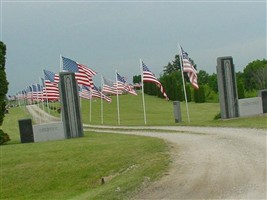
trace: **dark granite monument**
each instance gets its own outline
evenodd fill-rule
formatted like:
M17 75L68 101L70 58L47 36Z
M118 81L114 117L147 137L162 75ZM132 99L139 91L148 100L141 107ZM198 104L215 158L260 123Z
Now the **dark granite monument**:
M228 56L229 57L218 57L217 60L217 77L219 93L219 97L221 112L221 118L224 119L237 117L239 116L238 105L238 96L237 92L236 79L234 66L232 57Z
M77 82L76 82L74 73L66 72L60 72L59 75L60 81L59 85L60 91L60 99L62 111L62 117L63 125L66 137L67 138L83 137L83 131L81 115L79 102L78 89Z
M263 113L267 113L267 89L263 90L261 90L258 92L258 96L261 97L262 101L262 103Z
M18 121L19 125L19 129L20 133L21 143L27 143L34 142L34 137L32 125L32 120L30 119L22 119Z

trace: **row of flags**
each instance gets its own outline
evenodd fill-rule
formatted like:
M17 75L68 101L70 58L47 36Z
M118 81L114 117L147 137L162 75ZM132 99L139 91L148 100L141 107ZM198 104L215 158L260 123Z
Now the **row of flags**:
M113 100L108 96L113 95L120 95L126 93L138 95L131 84L127 83L126 79L117 72L116 73L116 81L106 78L102 76L102 80L101 91L93 82L93 77L98 73L84 65L77 62L68 58L61 56L62 63L60 71L71 72L75 73L75 78L77 82L80 97L85 99L100 98L110 103ZM59 82L59 74L43 69L44 77L40 79L40 83L30 85L25 89L17 93L17 99L23 99L45 101L59 101L59 90L58 86ZM181 67L183 72L186 72L192 85L196 89L198 89L197 76L197 72L190 61L187 53L180 46L181 54L181 61L182 65ZM143 61L140 61L140 65L142 78L142 87L143 82L150 82L156 84L162 93L166 100L168 100L168 97L161 83Z

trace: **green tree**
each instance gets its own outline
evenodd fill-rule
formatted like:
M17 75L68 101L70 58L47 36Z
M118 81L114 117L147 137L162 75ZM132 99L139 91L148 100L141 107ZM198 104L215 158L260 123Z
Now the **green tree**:
M136 75L134 76L133 77L133 81L134 85L136 83L141 83L141 75Z
M5 108L6 104L5 103L5 99L8 89L8 82L6 77L5 66L6 46L1 40L0 42L0 125L2 125L5 112Z
M5 100L8 89L8 82L6 76L5 68L6 50L6 46L1 40L0 43L0 125L2 125L5 113L6 107ZM0 129L0 144L2 144L8 141L9 140L9 136Z
M209 79L209 75L206 71L202 70L201 69L198 73L198 83L199 85L203 85L208 84Z
M179 55L175 55L175 57L174 61L171 62L173 63L169 62L168 62L167 66L162 67L164 68L163 72L165 76L166 75L170 74L174 72L180 71L181 70L180 57Z
M251 91L251 90L255 90L266 89L267 87L267 60L263 59L264 60L256 60L251 62L245 67L244 72L244 85L245 89Z
M217 93L218 91L217 75L218 74L213 73L213 74L209 76L208 83L208 84L213 91Z

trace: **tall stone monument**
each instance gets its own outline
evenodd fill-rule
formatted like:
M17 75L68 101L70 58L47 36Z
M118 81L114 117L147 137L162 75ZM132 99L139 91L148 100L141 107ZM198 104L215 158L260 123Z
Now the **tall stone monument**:
M59 81L60 89L60 99L61 103L62 117L63 125L66 137L67 138L82 137L83 135L83 131L81 115L79 101L78 92L78 88L74 73L66 72L61 72L60 74L59 72L60 83Z
M237 117L239 116L238 107L238 98L236 80L235 71L233 62L233 58L230 56L226 56L228 57L218 57L217 60L217 77L219 93L219 97L221 112L221 118L224 119Z

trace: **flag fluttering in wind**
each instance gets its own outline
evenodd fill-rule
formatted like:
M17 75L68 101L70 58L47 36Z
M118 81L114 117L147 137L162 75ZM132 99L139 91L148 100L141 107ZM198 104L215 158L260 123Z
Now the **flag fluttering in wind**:
M158 88L159 87L161 92L162 93L166 100L170 100L169 99L162 85L159 81L155 76L143 62L142 61L143 77L143 82L151 82L156 84Z
M115 81L113 81L104 77L103 78L103 85L102 92L106 94L114 94L114 95L118 94L122 94L121 90L119 90L117 89Z
M87 99L91 99L92 97L92 95L88 87L83 85L81 86L82 87L78 86L79 92L79 96L82 98Z
M117 78L117 89L131 94L133 95L137 95L136 91L135 91L131 85L127 84L125 78L121 76L117 73L116 72Z
M75 79L76 79L78 84L81 85L87 86L92 88L93 86L93 82L92 77L96 75L97 73L91 69L90 69L84 65L78 63L68 58L62 57L63 65L63 70L70 72L74 72L75 74Z
M190 60L189 61L188 53L184 51L182 47L181 46L182 56L182 68L183 72L187 72L187 74L192 85L195 89L199 89L199 87L197 81L197 72L194 67Z
M44 79L43 94L43 98L44 98L48 100L58 100L59 98L59 91L57 83L59 82L59 78L58 74L56 74L52 72L47 70L43 70L44 74Z
M112 99L104 94L94 85L94 86L95 87L91 88L92 96L95 97L100 98L108 102L109 103L113 102L112 101Z

